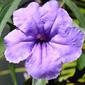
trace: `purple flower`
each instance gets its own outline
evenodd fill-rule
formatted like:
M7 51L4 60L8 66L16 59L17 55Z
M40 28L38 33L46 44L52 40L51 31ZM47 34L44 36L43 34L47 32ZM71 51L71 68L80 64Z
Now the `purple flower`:
M56 78L59 74L61 70L62 66L63 63L70 62L74 60L78 59L82 52L82 50L81 50L84 38L84 34L76 27L72 25L72 20L67 12L63 8L59 7L58 3L54 0L46 3L42 6L35 2L30 3L26 8L22 8L18 10L16 10L13 14L13 20L14 24L17 28L11 32L4 38L6 46L7 47L5 53L6 60L13 63L18 63L21 61L25 60L25 66L27 71L32 77L38 79L38 78L49 79L47 80L51 79Z

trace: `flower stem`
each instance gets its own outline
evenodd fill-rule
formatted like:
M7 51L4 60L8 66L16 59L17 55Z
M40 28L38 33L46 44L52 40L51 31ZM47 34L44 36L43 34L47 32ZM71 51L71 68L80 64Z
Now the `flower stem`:
M45 81L47 80L37 79L32 79L32 85L46 85L47 82Z
M35 85L35 79L32 79L32 85Z
M16 77L15 68L14 64L11 64L10 62L9 67L10 72L14 85L18 85L18 83Z

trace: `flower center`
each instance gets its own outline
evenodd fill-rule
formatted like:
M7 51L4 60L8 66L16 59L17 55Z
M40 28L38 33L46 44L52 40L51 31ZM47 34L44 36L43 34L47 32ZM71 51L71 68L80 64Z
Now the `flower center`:
M51 38L50 35L48 35L43 33L41 34L37 34L36 39L36 43L42 43L40 44L44 43L49 42Z
M46 42L46 36L42 34L38 34L37 37L37 41L40 42Z

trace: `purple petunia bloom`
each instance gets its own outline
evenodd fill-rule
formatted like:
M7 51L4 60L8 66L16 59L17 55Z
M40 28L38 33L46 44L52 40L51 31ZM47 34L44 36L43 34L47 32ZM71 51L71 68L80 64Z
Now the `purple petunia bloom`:
M46 79L50 80L51 79L57 78L61 70L62 66L63 63L70 62L74 60L78 59L82 52L82 50L81 50L84 39L84 34L76 27L72 25L72 20L68 13L62 8L61 8L55 0L51 1L49 1L42 6L40 6L37 2L33 2L29 4L26 8L22 8L17 10L13 13L13 20L14 24L17 28L11 32L4 38L6 46L7 47L5 53L6 60L13 63L18 63L21 61L25 60L25 66L27 71L33 78L37 79L39 78Z

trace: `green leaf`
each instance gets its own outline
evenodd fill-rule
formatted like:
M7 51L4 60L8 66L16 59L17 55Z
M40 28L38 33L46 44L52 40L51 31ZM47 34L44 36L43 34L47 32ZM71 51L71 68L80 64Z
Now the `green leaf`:
M18 82L16 77L15 66L14 64L10 63L9 66L10 72L14 85L18 85Z
M6 70L0 70L0 76L3 76L11 74L10 73L9 69L4 69ZM21 73L25 72L25 68L23 67L19 67L15 69L16 74L17 73ZM28 75L28 77L29 77L29 76Z
M33 79L32 81L32 85L46 85L47 81L46 83L46 80L37 79L39 80L35 79Z
M77 66L79 70L82 70L85 66L85 56L84 52L78 60L77 65Z
M79 9L75 3L71 0L65 0L65 4L70 8L78 20L79 20L80 24L84 29L85 27L85 19L84 15L80 13Z
M13 12L18 6L20 4L21 0L13 0L8 3L10 4L4 5L4 6L1 12L0 13L0 37L1 35L1 34L7 22L11 16Z
M0 36L0 59L2 59L4 55L5 46L4 45L3 40Z
M59 81L62 81L68 79L68 78L73 76L75 72L76 62L71 62L69 63L63 64L63 67L59 77Z

